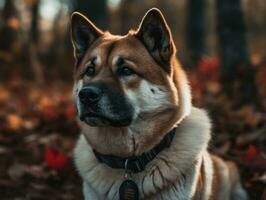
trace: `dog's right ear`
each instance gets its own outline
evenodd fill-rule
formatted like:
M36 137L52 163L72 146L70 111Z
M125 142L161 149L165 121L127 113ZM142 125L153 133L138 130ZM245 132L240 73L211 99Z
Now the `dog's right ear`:
M94 41L102 35L103 35L103 32L98 28L86 17L80 13L78 12L74 12L71 16L71 38L74 49L74 55L77 60L80 60L84 55L87 49L91 46Z
M141 23L135 35L144 45L153 58L168 72L172 71L171 70L171 60L175 55L175 45L173 41L171 32L169 27L168 26L164 17L160 10L156 8L152 8L147 12L143 18Z

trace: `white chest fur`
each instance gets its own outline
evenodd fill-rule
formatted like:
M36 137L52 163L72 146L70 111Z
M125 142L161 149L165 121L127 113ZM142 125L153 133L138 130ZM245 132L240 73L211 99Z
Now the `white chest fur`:
M155 159L148 164L143 172L138 173L133 176L133 180L137 183L139 190L141 199L152 199L171 200L176 199L181 200L190 199L195 193L198 175L200 170L201 162L209 158L206 149L210 136L210 126L209 119L204 111L199 109L193 108L191 114L178 125L176 134L170 147L161 152ZM113 169L104 164L98 162L94 155L90 146L82 134L75 149L75 162L78 170L84 181L84 194L86 200L98 200L110 199L118 200L118 194L119 188L124 179L124 170L117 169ZM203 196L207 198L210 192L210 188L204 186ZM210 183L211 178L205 180ZM210 173L211 173L211 170L205 170ZM205 165L206 169L209 165Z

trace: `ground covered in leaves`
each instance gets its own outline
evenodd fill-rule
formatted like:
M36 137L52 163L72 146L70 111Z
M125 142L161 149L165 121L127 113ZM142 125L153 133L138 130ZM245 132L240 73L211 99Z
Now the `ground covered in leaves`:
M72 156L72 151L79 132L75 120L75 109L73 105L71 85L54 82L44 87L39 87L16 78L4 83L0 87L0 198L5 200L14 199L24 200L29 199L43 200L54 199L82 199L81 182L73 165ZM218 74L215 61L211 59L204 61L196 72L191 72L190 77L193 90L194 104L207 109L213 121L213 139L210 145L210 150L224 158L234 160L240 168L244 186L248 191L251 198L255 200L262 199L263 191L265 197L266 173L266 116L265 109L259 109L251 104L236 106L235 99L231 99L225 96L218 80ZM262 105L266 104L266 72L265 68L260 68L257 74L256 81Z

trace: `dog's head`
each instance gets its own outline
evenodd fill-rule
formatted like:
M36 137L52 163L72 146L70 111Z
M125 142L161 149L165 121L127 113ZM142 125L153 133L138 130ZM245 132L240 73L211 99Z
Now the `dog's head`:
M71 24L72 40L76 62L74 73L74 78L75 82L74 91L78 113L80 123L83 129L90 129L92 133L96 130L102 130L102 133L98 133L98 136L87 134L88 141L96 144L98 140L102 142L108 140L108 144L112 144L112 140L122 139L117 137L118 133L113 133L114 138L110 132L117 132L119 128L124 142L132 139L135 146L130 149L136 149L142 142L145 147L137 150L139 153L149 149L155 144L177 123L190 112L190 94L185 74L177 62L175 55L176 51L170 30L161 13L158 9L151 9L144 17L137 31L130 31L127 35L123 36L113 35L108 32L104 32L97 28L94 24L81 14L76 12L72 14ZM110 150L110 145L108 150L112 153L117 152ZM100 151L105 152L100 148L94 147ZM116 144L120 142L115 141Z

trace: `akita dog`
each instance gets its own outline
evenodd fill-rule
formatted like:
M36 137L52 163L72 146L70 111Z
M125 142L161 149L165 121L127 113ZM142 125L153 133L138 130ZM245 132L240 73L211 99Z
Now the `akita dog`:
M149 199L174 200L183 200L194 199L201 200L214 199L229 200L247 199L247 196L241 185L237 168L232 162L225 161L207 152L208 143L211 136L211 124L208 116L204 110L196 108L191 105L191 98L190 89L187 78L176 57L176 50L170 30L162 14L158 9L154 8L147 12L137 30L131 30L126 36L114 35L102 31L83 15L77 12L72 13L71 24L72 40L76 62L74 73L74 95L78 112L78 121L82 132L74 152L76 166L83 180L83 192L86 200Z

